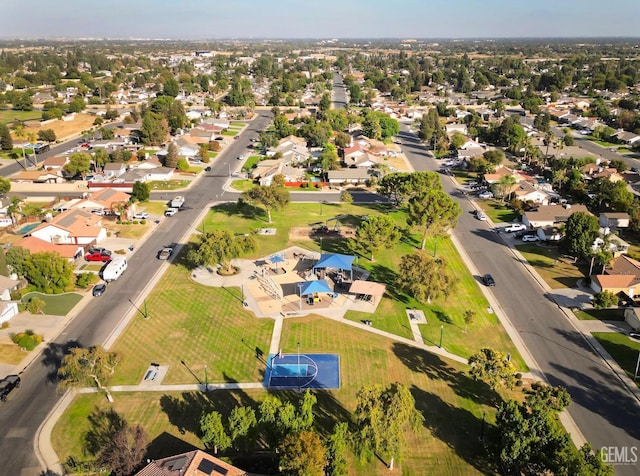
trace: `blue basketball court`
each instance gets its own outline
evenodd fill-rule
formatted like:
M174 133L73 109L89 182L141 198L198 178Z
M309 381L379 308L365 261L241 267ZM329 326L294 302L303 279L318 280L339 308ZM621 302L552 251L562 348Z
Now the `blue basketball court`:
M264 387L271 389L336 389L340 388L340 379L339 358L338 354L269 354L268 363L265 374Z

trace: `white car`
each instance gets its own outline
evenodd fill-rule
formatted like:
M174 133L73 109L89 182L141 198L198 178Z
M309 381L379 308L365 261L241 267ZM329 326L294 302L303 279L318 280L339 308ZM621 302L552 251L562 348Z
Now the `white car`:
M481 221L485 221L487 220L487 216L482 212L478 211L476 214L476 218Z
M510 233L514 232L523 231L527 229L527 226L523 224L519 223L514 223L505 227L504 230L505 232Z
M539 240L538 236L534 235L526 235L522 237L522 241L525 242L532 242L539 241Z
M148 219L149 215L149 213L145 212L140 212L133 215L133 219L138 220L144 220Z
M167 217L169 217L175 215L178 211L178 209L176 208L169 208L165 211L164 215Z
M479 193L478 197L481 199L489 199L493 198L493 193L489 191L486 191Z

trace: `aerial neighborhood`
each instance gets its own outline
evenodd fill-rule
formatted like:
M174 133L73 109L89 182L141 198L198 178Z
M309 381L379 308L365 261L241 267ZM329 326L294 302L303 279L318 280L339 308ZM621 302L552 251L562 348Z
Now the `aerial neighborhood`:
M21 437L0 444L0 454L17 453L10 474L27 467L58 474L168 475L637 474L638 410L637 360L640 353L640 62L635 41L579 42L376 40L225 41L79 40L0 40L0 426ZM628 448L612 456L606 448Z

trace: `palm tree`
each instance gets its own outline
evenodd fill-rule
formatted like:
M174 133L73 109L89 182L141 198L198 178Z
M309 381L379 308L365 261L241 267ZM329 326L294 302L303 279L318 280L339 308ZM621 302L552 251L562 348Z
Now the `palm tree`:
M544 141L546 148L544 160L545 166L548 158L548 153L549 147L553 141L554 137L555 139L555 134L551 131L549 131L545 134Z
M497 188L504 203L507 193L511 196L511 189L516 183L516 177L512 175L504 175L499 179Z
M33 148L34 161L32 163L37 166L37 160L35 152L35 145L37 141L37 135L34 131L30 131L26 133L27 140L32 144Z
M14 128L14 133L17 139L24 140L26 139L26 132L23 125L21 124L17 124ZM27 169L27 164L25 152L25 146L26 145L22 144L22 151L23 159L24 163L23 168Z

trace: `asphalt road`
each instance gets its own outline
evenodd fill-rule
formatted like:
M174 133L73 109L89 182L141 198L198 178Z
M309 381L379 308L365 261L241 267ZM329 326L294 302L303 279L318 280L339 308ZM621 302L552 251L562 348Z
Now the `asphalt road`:
M342 75L338 73L334 73L333 76L332 103L334 109L342 109L346 108L347 104L347 93L345 85L344 86Z
M492 231L487 223L477 220L472 214L473 206L466 196L460 193L450 177L443 177L444 188L460 203L463 213L454 233L478 271L477 280L484 273L492 274L497 284L491 290L510 319L540 369L552 385L561 385L569 390L573 402L568 411L586 438L595 449L603 446L640 447L640 413L638 402L622 385L620 381L551 300L496 233ZM436 160L432 158L414 135L407 132L405 125L399 136L402 148L416 170L440 170ZM617 475L638 474L638 465L628 466L616 466Z

